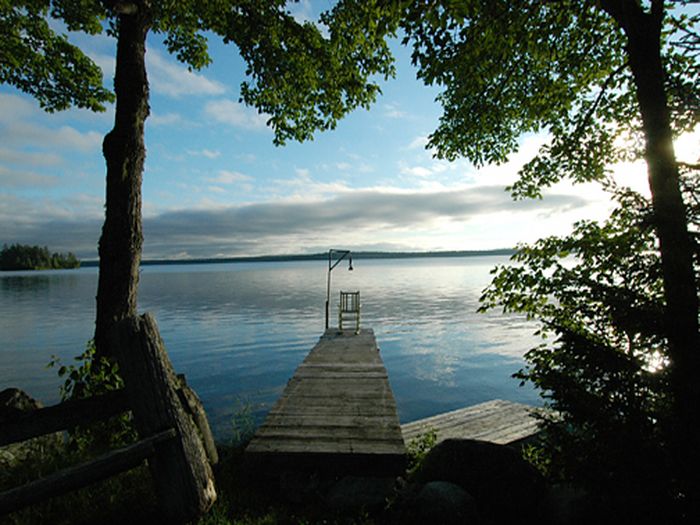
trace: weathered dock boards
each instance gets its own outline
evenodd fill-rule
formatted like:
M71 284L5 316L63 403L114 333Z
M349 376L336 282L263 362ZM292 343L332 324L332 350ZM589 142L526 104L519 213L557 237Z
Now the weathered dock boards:
M330 328L320 339L298 368L283 393L246 449L246 456L275 463L290 463L361 471L400 470L405 463L405 449L393 394L389 385L387 373L380 356L373 330L364 328L357 336L353 331L340 332Z
M401 430L406 443L432 429L437 432L437 443L450 438L475 439L501 444L511 444L532 437L538 432L537 421L531 414L535 408L528 405L501 400L492 400L480 404L441 414L402 425Z

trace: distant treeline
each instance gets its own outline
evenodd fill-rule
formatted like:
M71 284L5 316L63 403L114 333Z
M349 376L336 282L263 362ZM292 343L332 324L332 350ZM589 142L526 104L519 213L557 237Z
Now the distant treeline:
M47 247L32 246L16 244L10 246L4 244L0 256L0 270L30 270L61 269L76 268L80 267L80 262L74 254L70 252L66 254L58 253L51 253Z
M240 257L220 258L176 259L154 259L141 261L141 265L171 265L194 264L227 263L262 262L276 262L322 260L327 260L328 252L323 253L290 255L271 255ZM486 256L509 256L514 254L516 250L509 248L504 249L482 250L442 251L418 252L390 252L368 251L352 251L352 259L394 259L440 257L463 257ZM83 266L97 266L99 261L85 261Z

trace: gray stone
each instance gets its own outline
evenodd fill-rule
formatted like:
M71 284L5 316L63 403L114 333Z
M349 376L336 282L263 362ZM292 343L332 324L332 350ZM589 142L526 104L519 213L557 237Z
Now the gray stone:
M42 407L42 404L34 399L22 390L15 388L8 388L0 392L0 422L11 421L22 414L27 413Z
M415 511L418 522L448 525L457 524L463 525L480 523L475 499L460 486L446 481L433 481L424 485L417 495L412 507Z
M382 510L394 491L395 479L389 478L347 476L334 483L328 492L326 503L329 508L339 511L372 510Z
M518 451L508 446L474 440L449 439L440 443L429 452L415 475L415 482L424 484L434 481L448 481L461 487L476 499L482 518L498 523L516 522L521 524L538 522L540 501L543 497L545 488L544 480L538 472L522 458Z
M295 503L299 503L311 501L317 498L321 485L320 477L317 473L311 472L292 470L294 471L284 471L279 475L280 492L285 500Z

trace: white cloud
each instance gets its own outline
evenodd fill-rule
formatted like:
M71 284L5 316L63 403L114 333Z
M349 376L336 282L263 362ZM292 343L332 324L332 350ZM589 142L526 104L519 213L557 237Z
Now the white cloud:
M429 169L422 166L417 166L413 167L401 167L401 173L414 176L421 177L426 177L431 176L433 172Z
M409 166L403 161L399 162L399 170L401 174L422 178L432 177L433 176L442 173L451 169L455 169L460 164L456 163L452 163L443 160L431 159L428 165Z
M251 181L252 177L239 172L234 171L220 170L216 177L210 178L206 180L217 183L222 184L233 184L243 182Z
M268 117L266 115L257 113L257 111L240 103L225 99L208 102L205 106L204 111L207 116L215 121L237 127L252 130L263 130L268 128L266 122Z
M388 118L395 119L401 119L405 118L409 116L409 114L399 108L398 104L393 103L389 103L384 105L384 116Z
M0 122L15 122L33 115L34 114L41 112L37 103L33 103L27 98L12 94L0 93Z
M336 167L338 170L345 171L349 170L352 167L351 164L344 162L338 162L340 163L336 163Z
M313 14L313 9L310 0L302 0L297 2L287 2L286 8L298 23L312 22L316 19Z
M428 136L422 135L415 138L411 141L407 147L408 150L417 149L425 149L428 143Z
M0 162L15 164L38 166L54 166L60 164L63 160L60 156L53 153L45 152L29 152L18 150L13 150L5 148L0 148Z
M63 126L53 129L25 122L15 122L0 128L0 141L5 144L24 146L31 145L36 146L78 150L83 152L100 151L103 138L103 134L93 131L81 132L70 126Z
M152 48L146 55L148 76L154 92L177 98L186 95L222 95L226 90L225 86L219 82L208 79L204 75L190 71L184 66L168 58Z
M221 152L217 150L210 150L205 148L201 150L186 150L187 154L191 156L203 156L207 158L212 159L218 158L221 154Z
M161 126L182 123L184 120L181 115L173 112L169 112L164 114L152 113L146 122L155 126Z
M0 166L0 187L9 188L7 187L16 188L43 187L56 186L58 183L58 177L51 175L46 175L24 170L13 170Z

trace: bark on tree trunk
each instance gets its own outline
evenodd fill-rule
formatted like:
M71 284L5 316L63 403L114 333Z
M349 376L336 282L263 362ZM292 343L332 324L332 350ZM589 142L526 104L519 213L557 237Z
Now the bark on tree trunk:
M99 244L99 275L96 311L95 344L98 355L109 355L106 336L111 326L121 319L137 314L137 291L143 238L141 212L141 187L143 167L145 157L144 134L144 124L149 112L148 98L149 94L145 63L145 45L150 23L145 9L138 9L134 14L120 14L116 58L116 70L114 84L116 96L115 125L103 140L103 152L107 165L105 219Z
M700 427L697 423L697 408L700 404L700 381L696 380L700 367L700 338L698 332L698 310L697 287L693 266L693 247L688 233L686 211L680 190L678 165L675 157L669 109L664 84L665 75L661 57L660 36L663 19L663 3L653 1L651 10L646 12L635 2L621 0L614 9L608 11L623 29L628 39L627 51L636 89L646 143L645 153L654 214L655 225L660 246L666 307L665 322L671 360L670 379L674 397L674 405L670 433L676 464L683 481L689 502L699 495L698 470L700 456L696 447L700 440Z

